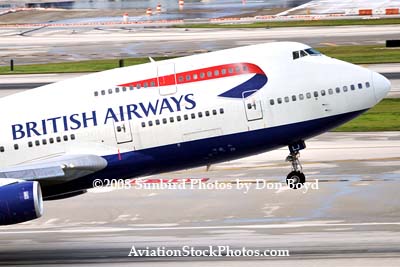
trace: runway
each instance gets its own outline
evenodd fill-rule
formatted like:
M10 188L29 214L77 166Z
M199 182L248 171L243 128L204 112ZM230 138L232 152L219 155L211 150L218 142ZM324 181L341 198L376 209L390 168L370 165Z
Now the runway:
M400 199L397 194L400 183L400 132L381 132L376 133L328 133L307 142L307 148L302 154L303 169L311 183L318 184L318 188L293 191L284 186L278 189L257 188L255 181L263 181L269 184L282 184L290 169L284 159L288 152L284 149L247 158L213 166L207 172L205 167L161 175L151 178L209 178L210 189L189 188L183 189L95 189L83 196L59 201L45 202L45 214L42 218L24 224L2 227L0 233L0 266L34 265L85 266L92 264L103 266L126 266L133 263L149 266L240 266L247 264L254 266L393 266L400 266ZM232 248L267 249L286 249L290 251L290 257L128 257L131 248L161 247L180 250L184 246L192 246L199 249L229 244ZM230 189L217 187L231 183L235 185L237 180L250 185L249 191L234 186Z
M151 29L133 28L128 26L120 27L51 28L23 29L16 28L4 29L0 32L0 63L9 64L9 59L14 58L17 64L44 63L96 59L130 57L163 56L178 56L260 43L280 41L299 41L313 46L336 45L382 44L385 40L398 38L399 30L397 25L384 25L380 26L309 27L238 29L203 29L155 28Z

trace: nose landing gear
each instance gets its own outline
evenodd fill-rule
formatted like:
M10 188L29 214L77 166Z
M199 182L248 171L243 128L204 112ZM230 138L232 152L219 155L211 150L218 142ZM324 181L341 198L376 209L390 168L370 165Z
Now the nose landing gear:
M304 142L304 141L299 141L299 142L289 145L289 149L290 153L287 157L286 160L292 164L292 171L287 175L286 182L288 186L292 189L298 189L302 187L306 180L304 173L302 171L302 167L299 159L300 155L299 151L307 147Z

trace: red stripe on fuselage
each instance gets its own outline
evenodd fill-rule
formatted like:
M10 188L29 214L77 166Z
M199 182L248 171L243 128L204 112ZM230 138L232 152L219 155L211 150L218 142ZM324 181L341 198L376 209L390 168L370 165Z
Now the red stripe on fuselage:
M119 86L142 88L164 86L179 84L183 84L202 81L234 76L245 74L265 74L257 65L249 63L235 63L233 64L229 64L221 65L189 71L152 78L118 85Z

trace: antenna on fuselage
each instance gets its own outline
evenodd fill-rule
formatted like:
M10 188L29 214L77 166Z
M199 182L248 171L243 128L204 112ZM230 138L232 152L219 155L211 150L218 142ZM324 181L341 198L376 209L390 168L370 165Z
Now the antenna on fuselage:
M149 57L150 62L155 63L155 60L151 57L149 55L148 59Z

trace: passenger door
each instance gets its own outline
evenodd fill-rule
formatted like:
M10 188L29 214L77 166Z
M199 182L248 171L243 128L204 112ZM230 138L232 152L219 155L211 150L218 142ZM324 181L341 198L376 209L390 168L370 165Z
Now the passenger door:
M121 144L131 142L133 141L132 131L130 121L129 120L127 121L114 122L113 124L114 128L115 137L117 144ZM125 113L125 117L127 117L127 116ZM117 115L118 117L120 116L118 115Z
M175 94L177 90L176 74L175 69L175 64L173 63L159 63L157 66L157 75L159 90L160 95L166 95Z
M243 98L244 107L246 115L247 121L254 121L263 119L263 115L262 106L261 100L255 97L254 95L257 95L253 92L257 90L252 90L250 91L245 91L242 96Z

